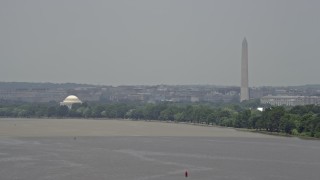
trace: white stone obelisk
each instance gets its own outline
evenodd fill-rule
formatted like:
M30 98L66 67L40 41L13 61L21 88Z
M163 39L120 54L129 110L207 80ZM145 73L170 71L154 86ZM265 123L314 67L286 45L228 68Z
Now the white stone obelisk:
M242 50L241 67L241 85L240 98L240 102L244 101L245 100L249 100L249 96L248 73L248 46L246 38L245 37L242 43Z

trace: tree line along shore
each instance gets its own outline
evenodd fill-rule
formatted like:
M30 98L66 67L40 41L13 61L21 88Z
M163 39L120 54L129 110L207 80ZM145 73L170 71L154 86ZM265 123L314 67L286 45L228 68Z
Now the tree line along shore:
M256 101L252 101L238 104L195 104L163 103L152 104L148 103L126 103L96 104L92 103L74 104L70 110L67 106L61 106L54 103L43 103L39 104L31 103L0 103L0 117L42 118L118 118L138 120L148 120L171 121L197 123L230 127L251 129L259 131L283 133L293 135L320 138L320 106L316 105L311 105L288 107L279 106L277 107L266 107L262 112L255 108L260 104Z

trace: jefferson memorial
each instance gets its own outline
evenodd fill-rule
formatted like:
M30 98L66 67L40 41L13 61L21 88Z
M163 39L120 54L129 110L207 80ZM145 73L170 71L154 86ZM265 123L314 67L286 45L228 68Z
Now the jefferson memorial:
M62 106L64 105L67 106L70 110L72 106L74 104L82 104L82 102L77 96L73 95L70 95L64 99L63 102L60 102L61 107Z

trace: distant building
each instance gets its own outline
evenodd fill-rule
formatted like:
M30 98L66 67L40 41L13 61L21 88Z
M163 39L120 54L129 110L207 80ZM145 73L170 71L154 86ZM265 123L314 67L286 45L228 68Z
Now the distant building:
M264 110L264 108L262 107L258 107L257 110L261 112L265 111Z
M0 87L0 99L3 100L15 101L28 102L47 102L54 101L58 102L67 95L65 90L54 89L42 88L27 88L11 89L1 88L1 85Z
M279 106L283 105L290 106L304 105L313 104L320 105L320 97L318 96L265 96L260 99L262 104L269 104L275 106Z
M80 101L78 97L73 95L69 95L69 96L65 98L63 102L60 102L61 107L62 106L64 105L66 106L70 109L71 109L73 104L82 104L82 103L81 99Z
M193 102L199 102L199 98L194 96L191 96L190 101Z

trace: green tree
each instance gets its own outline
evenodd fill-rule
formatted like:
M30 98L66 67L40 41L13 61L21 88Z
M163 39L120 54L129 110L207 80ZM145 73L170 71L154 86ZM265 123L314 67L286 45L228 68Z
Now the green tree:
M92 114L91 112L92 117L94 117L98 118L102 117L102 113L105 109L105 107L100 105L96 106L95 105L92 109Z
M250 110L247 110L240 112L237 117L235 123L235 127L240 128L248 128L249 126L249 119L251 115L251 111Z
M47 112L47 116L49 117L53 117L57 116L57 108L54 106L52 106L48 108Z
M260 111L256 110L251 110L251 114L248 122L248 128L257 129L257 124L260 118L261 118L261 114L262 114Z
M278 106L277 107L267 108L262 114L262 118L265 122L265 128L269 131L273 132L276 131L280 131L280 121L281 117L285 114L285 110L284 107Z
M290 116L292 115L286 114L285 115L281 117L280 122L280 130L283 131L288 134L292 134L292 130L295 128L295 124L294 119Z
M183 117L184 117L183 112L179 112L175 114L174 115L174 120L180 122L184 120Z
M69 112L69 108L66 106L59 106L57 110L57 116L60 117L67 117Z
M91 117L92 113L92 111L90 107L86 107L83 111L82 117L83 116L84 118L88 118Z

